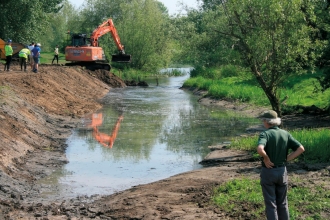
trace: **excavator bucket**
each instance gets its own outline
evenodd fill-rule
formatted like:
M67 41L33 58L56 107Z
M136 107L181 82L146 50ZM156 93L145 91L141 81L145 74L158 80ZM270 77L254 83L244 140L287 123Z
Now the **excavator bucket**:
M121 63L130 62L131 60L131 55L123 54L115 54L113 55L112 56L112 62L123 62Z

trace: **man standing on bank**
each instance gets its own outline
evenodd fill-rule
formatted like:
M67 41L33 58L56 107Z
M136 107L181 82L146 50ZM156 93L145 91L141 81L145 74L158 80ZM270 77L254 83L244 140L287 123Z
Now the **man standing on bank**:
M54 61L56 59L58 65L58 57L59 53L58 49L58 45L57 44L54 50L54 57L52 61L52 65Z
M34 61L34 65L33 72L36 73L38 72L38 66L40 62L40 56L41 48L40 50L41 44L39 43L38 42L32 50L33 57Z
M304 152L305 150L301 143L292 137L290 133L277 127L281 124L281 119L277 117L277 113L271 110L263 112L260 116L266 130L260 133L258 142L257 153L263 158L260 179L266 210L266 216L268 220L288 220L289 218L288 202L287 198L288 182L287 170L285 164L286 162L294 159ZM292 149L292 153L288 154L288 149Z

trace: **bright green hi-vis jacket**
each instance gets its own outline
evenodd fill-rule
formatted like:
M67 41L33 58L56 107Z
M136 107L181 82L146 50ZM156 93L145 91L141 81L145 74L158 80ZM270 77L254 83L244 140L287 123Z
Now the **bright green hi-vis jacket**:
M11 56L13 54L13 50L11 45L5 45L5 55L7 56Z
M30 56L30 50L26 48L22 49L19 53L19 57L27 58L28 56L29 54Z

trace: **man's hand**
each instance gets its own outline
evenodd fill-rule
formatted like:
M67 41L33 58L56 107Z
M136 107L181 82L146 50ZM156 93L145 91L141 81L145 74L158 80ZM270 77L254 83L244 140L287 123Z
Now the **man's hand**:
M290 161L294 159L304 152L305 150L303 146L301 146L297 148L297 150L291 153L287 156L287 161Z
M264 160L263 161L266 167L269 168L273 168L274 164L271 162L269 157L267 156L262 158L264 158Z
M258 154L262 157L263 157L263 161L266 167L269 168L273 168L274 164L270 161L270 159L266 153L264 149L264 145L260 145L262 144L258 145L257 150Z

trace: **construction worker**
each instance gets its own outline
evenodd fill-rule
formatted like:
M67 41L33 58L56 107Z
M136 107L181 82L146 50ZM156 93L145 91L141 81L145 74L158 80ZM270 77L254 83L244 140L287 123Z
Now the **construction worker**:
M27 48L23 48L19 53L19 59L21 70L22 72L23 70L23 63L24 65L24 71L27 71L26 68L27 61L30 54L30 49L29 51L28 46L25 47Z
M10 66L12 59L13 50L11 44L12 44L12 40L10 38L7 42L7 44L5 46L5 50L6 62L4 70L6 70L6 66L7 67L7 71L11 71L10 68Z
M34 65L33 72L36 73L38 72L38 65L40 62L40 54L41 50L40 48L41 44L39 43L37 43L33 49L32 52L33 53Z

